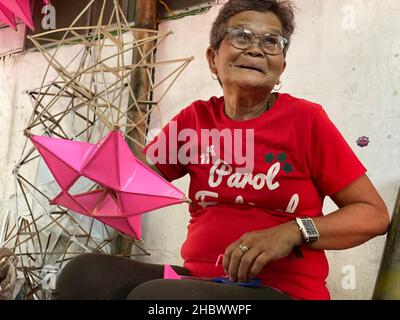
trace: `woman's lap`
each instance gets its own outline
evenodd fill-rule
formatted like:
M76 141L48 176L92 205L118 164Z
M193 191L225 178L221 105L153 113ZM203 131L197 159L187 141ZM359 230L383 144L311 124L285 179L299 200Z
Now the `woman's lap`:
M288 299L289 297L267 287L257 288L252 288L195 280L173 280L163 279L164 265L150 264L116 256L96 254L83 254L71 260L63 269L57 280L56 289L53 295L54 299L67 300L95 300L100 299L105 300L118 299L141 300L259 300ZM171 266L179 275L191 275L186 269L176 266Z
M90 254L83 254L71 260L63 269L61 273L57 278L56 289L53 294L54 299L94 300L95 299L125 299L132 290L140 284L151 280L163 278L163 272L164 266L162 265L144 263L126 258L100 254ZM172 266L177 273L184 275L191 275L186 269L176 266Z
M156 279L144 283L135 288L127 297L128 300L286 300L290 300L290 297L268 287L261 287L257 288L217 283L207 281L195 280L176 280Z

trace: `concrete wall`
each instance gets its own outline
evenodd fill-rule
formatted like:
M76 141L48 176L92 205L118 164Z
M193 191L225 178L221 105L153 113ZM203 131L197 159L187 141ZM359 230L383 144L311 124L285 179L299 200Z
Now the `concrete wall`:
M399 28L400 0L375 1L371 0L295 0L299 10L297 16L297 27L287 59L288 65L284 75L282 91L323 104L325 109L369 171L369 176L388 205L390 213L393 209L395 196L400 183L400 39ZM28 53L6 57L0 61L0 126L2 133L0 148L0 205L12 207L12 203L8 203L14 189L11 171L20 154L25 141L22 132L31 112L31 105L27 96L21 92L38 86L46 66L38 53ZM162 31L174 30L174 34L161 45L157 53L160 60L194 55L194 60L179 78L173 90L162 100L161 113L155 113L152 122L155 128L165 124L173 115L196 99L206 99L213 95L222 95L218 83L212 80L205 58L209 28L218 11L218 5L205 14L162 23L160 27ZM328 284L334 299L369 299L372 293L385 238L380 237L352 250L327 252L331 267ZM189 219L186 205L180 205L144 215L145 246L152 254L145 261L164 263L181 263L180 246L186 235L186 226ZM359 136L367 135L371 141L368 147L360 149L355 142ZM174 183L187 193L188 178L184 178ZM335 210L334 204L328 198L324 207L325 213ZM167 70L159 67L156 77L161 78Z

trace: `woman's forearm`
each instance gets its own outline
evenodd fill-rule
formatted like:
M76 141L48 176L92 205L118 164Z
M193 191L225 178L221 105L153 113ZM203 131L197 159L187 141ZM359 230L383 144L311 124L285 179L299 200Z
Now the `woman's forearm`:
M314 249L330 249L334 250L351 248L359 245L379 235L385 234L387 230L390 221L389 216L385 207L379 207L364 203L353 203L327 215L322 217L312 218L320 234L320 239L309 246Z

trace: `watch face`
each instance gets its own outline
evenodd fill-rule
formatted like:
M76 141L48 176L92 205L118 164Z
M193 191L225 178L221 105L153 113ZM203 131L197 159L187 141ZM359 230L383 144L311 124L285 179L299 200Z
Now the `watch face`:
M305 219L303 220L302 220L305 230L309 236L319 235L312 220L310 219Z
M319 233L312 219L310 218L296 218L296 221L303 235L305 241L308 242L314 242L318 240L319 238Z

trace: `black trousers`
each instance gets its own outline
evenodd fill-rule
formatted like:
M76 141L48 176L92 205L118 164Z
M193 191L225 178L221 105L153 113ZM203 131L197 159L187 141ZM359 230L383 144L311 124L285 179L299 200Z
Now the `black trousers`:
M163 279L164 265L150 264L116 256L89 253L81 255L71 260L63 269L57 279L56 288L53 294L53 299L68 300L106 300L117 299L140 300L286 300L292 298L268 287L253 288L196 280L173 280ZM187 269L177 266L171 266L179 275L191 276Z

